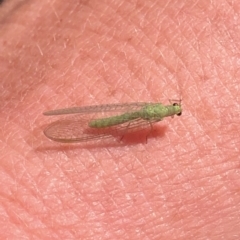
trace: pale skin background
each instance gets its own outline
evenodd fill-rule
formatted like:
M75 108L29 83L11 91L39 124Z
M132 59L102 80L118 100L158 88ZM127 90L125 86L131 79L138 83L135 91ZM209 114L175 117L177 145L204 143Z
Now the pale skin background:
M140 0L136 1L116 0L73 0L67 1L55 0L29 1L6 0L0 7L0 78L1 82L0 103L1 112L0 149L0 239L240 239L240 160L239 156L240 86L240 0L228 1L222 0L208 1ZM76 145L63 145L49 141L41 131L53 119L42 115L44 111L57 108L108 103L146 101L168 103L169 98L182 98L183 113L181 117L168 118L157 124L146 145L144 138L114 144L95 143L90 146Z

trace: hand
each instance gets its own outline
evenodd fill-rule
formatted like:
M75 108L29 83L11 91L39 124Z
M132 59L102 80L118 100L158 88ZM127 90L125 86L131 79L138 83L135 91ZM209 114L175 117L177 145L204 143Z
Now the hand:
M143 0L135 1L4 1L0 7L1 35L0 77L2 90L0 94L1 118L1 142L0 165L2 224L1 239L18 239L23 238L38 239L238 239L240 234L239 223L239 188L240 184L239 157L239 66L238 62L239 10L238 1L222 2L157 1ZM52 142L43 135L42 130L52 119L41 114L47 110L65 107L119 102L146 101L161 101L182 96L183 116L165 119L153 128L161 133L141 143L109 146L97 142L93 148L80 145L63 145Z

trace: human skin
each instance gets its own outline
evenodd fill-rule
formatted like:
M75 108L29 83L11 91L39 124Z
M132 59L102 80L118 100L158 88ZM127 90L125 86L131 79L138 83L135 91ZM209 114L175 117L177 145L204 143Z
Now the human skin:
M0 4L0 73L1 85L0 178L1 184L0 197L0 239L240 239L239 220L240 216L239 125L240 114L239 105L240 74L239 67L240 1L200 1L194 4L187 1L119 1L59 1L17 1L9 0ZM42 130L52 119L42 115L44 111L76 105L80 106L95 104L144 101L168 103L171 98L182 98L183 113L181 117L168 118L155 125L146 142L144 137L123 138L122 143L117 141L71 145L52 142L43 135Z

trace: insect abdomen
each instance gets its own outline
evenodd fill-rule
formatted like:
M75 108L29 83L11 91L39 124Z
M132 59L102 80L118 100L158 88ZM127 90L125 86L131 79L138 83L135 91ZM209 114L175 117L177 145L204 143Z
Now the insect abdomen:
M93 128L100 128L109 127L117 125L133 120L137 118L139 118L139 112L136 112L132 113L126 113L121 115L109 117L107 118L103 118L91 120L88 125Z

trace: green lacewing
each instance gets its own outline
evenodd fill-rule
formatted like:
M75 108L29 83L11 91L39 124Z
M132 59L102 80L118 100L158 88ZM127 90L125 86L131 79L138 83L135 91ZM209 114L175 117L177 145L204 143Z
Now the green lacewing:
M52 110L42 113L48 116L63 115L67 115L67 117L54 122L47 126L44 132L45 136L54 141L67 143L80 142L85 142L95 140L99 140L116 136L121 136L132 131L136 131L150 125L152 128L152 123L161 121L165 117L177 115L180 116L182 112L181 101L178 103L173 103L169 105L164 105L160 103L153 103L139 102L133 103L113 104L97 105L80 107L76 107Z

